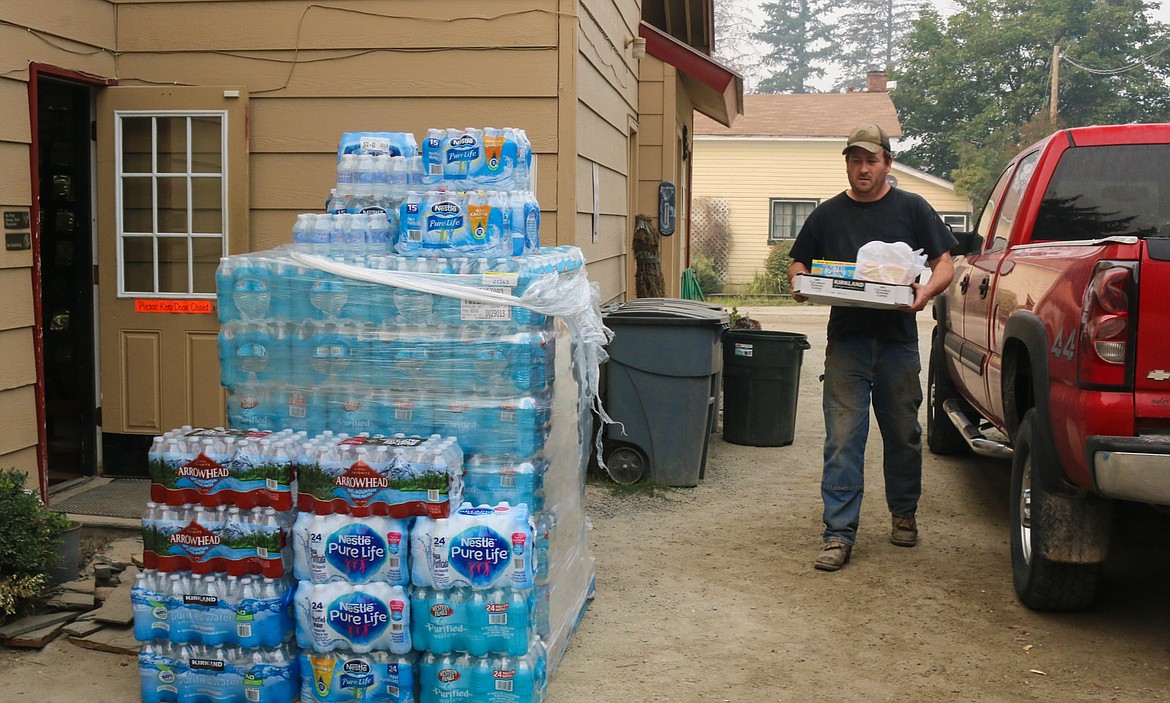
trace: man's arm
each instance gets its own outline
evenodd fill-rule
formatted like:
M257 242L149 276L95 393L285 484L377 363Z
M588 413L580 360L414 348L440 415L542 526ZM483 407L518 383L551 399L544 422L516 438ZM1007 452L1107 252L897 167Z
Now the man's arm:
M914 302L908 309L914 312L924 309L933 297L947 289L953 279L954 273L953 261L951 255L947 252L938 257L927 262L932 274L927 284L913 283L912 287L915 294Z
M809 270L803 262L795 261L788 267L787 274L790 286L790 290L794 290L795 277L800 274L808 274ZM803 302L807 301L807 297L793 292L793 298L798 302Z

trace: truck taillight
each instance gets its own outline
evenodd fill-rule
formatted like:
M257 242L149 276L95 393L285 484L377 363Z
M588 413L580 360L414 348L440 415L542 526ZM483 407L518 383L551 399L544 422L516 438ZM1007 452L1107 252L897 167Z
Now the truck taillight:
M1134 288L1133 264L1107 261L1097 263L1083 300L1081 332L1078 359L1079 383L1083 386L1126 387L1130 378Z

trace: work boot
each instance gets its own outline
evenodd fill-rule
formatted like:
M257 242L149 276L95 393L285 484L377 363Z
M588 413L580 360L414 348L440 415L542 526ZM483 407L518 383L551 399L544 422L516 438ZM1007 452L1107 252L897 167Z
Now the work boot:
M843 542L835 540L825 542L814 563L815 568L819 570L830 571L836 571L842 568L850 559L851 551L852 546Z
M904 547L913 547L917 544L918 538L918 534L915 516L903 516L892 514L892 527L890 540L893 545Z

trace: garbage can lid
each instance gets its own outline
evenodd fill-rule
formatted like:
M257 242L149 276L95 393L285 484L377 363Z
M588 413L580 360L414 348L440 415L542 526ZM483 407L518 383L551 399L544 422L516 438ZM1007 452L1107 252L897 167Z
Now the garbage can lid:
M639 299L625 303L604 315L605 323L656 324L722 325L726 327L731 322L728 313L720 306L681 299L654 298L650 299Z

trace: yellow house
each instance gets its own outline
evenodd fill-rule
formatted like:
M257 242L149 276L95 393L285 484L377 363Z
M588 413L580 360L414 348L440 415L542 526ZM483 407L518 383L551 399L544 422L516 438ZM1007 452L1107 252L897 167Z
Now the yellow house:
M151 436L178 425L223 425L223 397L217 378L215 270L221 256L289 243L296 213L321 211L335 179L335 153L343 131L411 131L419 140L430 127L507 126L525 129L536 155L543 244L581 246L605 301L631 296L633 215L657 211L660 181L678 184L680 231L662 249L670 295L687 261L690 134L694 109L727 126L742 109L742 79L711 60L714 12L712 0L447 0L339 0L326 5L300 0L57 0L4 1L0 38L0 187L6 245L0 255L0 409L0 465L28 470L46 494L49 484L83 476L141 472Z
M954 192L952 183L897 163L897 139L902 133L894 106L885 87L884 74L871 74L870 91L838 94L745 94L743 115L730 128L698 115L695 120L692 233L694 252L712 257L729 290L743 289L760 273L773 246L794 239L808 213L818 204L848 188L841 150L849 133L859 124L872 122L880 125L893 139L895 159L891 174L898 187L924 196L953 229L967 230L971 213L970 201Z

